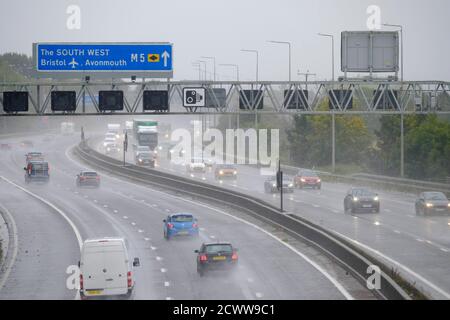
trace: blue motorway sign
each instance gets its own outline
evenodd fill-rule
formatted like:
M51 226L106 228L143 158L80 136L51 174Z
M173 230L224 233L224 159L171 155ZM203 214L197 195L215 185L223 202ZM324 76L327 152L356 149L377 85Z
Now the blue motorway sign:
M172 44L166 43L36 43L33 49L37 73L62 73L66 74L77 73L90 74L94 75L98 73L117 73L135 75L143 75L151 77L152 73L166 77L171 77L173 70Z

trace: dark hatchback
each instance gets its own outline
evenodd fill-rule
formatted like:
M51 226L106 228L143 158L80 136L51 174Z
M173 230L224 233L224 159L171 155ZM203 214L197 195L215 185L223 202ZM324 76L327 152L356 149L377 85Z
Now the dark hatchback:
M233 270L237 265L238 260L237 249L233 247L230 243L221 242L219 243L206 243L202 244L200 250L194 250L197 254L197 271L200 276L204 275L206 271L217 270Z
M419 195L419 197L416 201L415 206L415 210L417 215L421 215L442 214L450 214L450 203L446 196L441 192L424 192Z
M77 187L89 186L96 187L100 187L100 177L96 172L92 172L82 171L77 175L76 179L76 183Z
M346 196L344 200L344 211L346 212L350 211L351 213L360 212L371 212L380 213L380 205L379 196L375 193L367 189L361 188L353 188L348 191Z

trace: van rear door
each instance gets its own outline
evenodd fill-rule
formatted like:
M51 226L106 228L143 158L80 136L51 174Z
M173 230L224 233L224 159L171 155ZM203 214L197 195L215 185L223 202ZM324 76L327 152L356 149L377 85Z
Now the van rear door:
M84 289L88 295L90 290L103 290L105 287L105 273L103 272L104 266L104 262L103 251L101 247L95 247L91 248L86 248L84 255L83 267L82 268ZM101 294L101 292L97 292L96 294Z
M105 285L105 289L122 289L125 291L122 293L126 293L128 289L127 276L128 269L127 258L123 249L123 247L115 246L107 249L104 253L104 269L107 271L104 273Z

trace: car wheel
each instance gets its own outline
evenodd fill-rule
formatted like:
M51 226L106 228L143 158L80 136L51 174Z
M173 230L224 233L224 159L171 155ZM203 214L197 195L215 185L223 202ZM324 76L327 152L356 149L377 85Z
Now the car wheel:
M204 272L201 268L197 268L197 272L201 278L202 277L204 276Z
M420 211L418 207L416 206L415 205L415 210L416 216L419 216L420 215Z
M356 210L353 205L352 205L350 210L353 215L356 211Z

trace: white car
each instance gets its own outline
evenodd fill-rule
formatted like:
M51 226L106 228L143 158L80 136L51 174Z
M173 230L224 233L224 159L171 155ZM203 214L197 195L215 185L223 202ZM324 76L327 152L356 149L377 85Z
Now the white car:
M131 298L134 288L134 284L132 268L140 266L139 258L134 258L133 263L130 263L125 239L121 238L102 238L100 239L89 239L84 242L81 251L81 258L79 263L80 271L80 298L85 299L99 297L109 297L116 296L126 298Z
M202 159L200 158L194 158L187 166L187 170L192 173L195 172L205 173L206 171L206 166Z
M104 148L105 147L110 144L116 144L116 140L115 138L107 137L109 138L105 138L103 144Z

